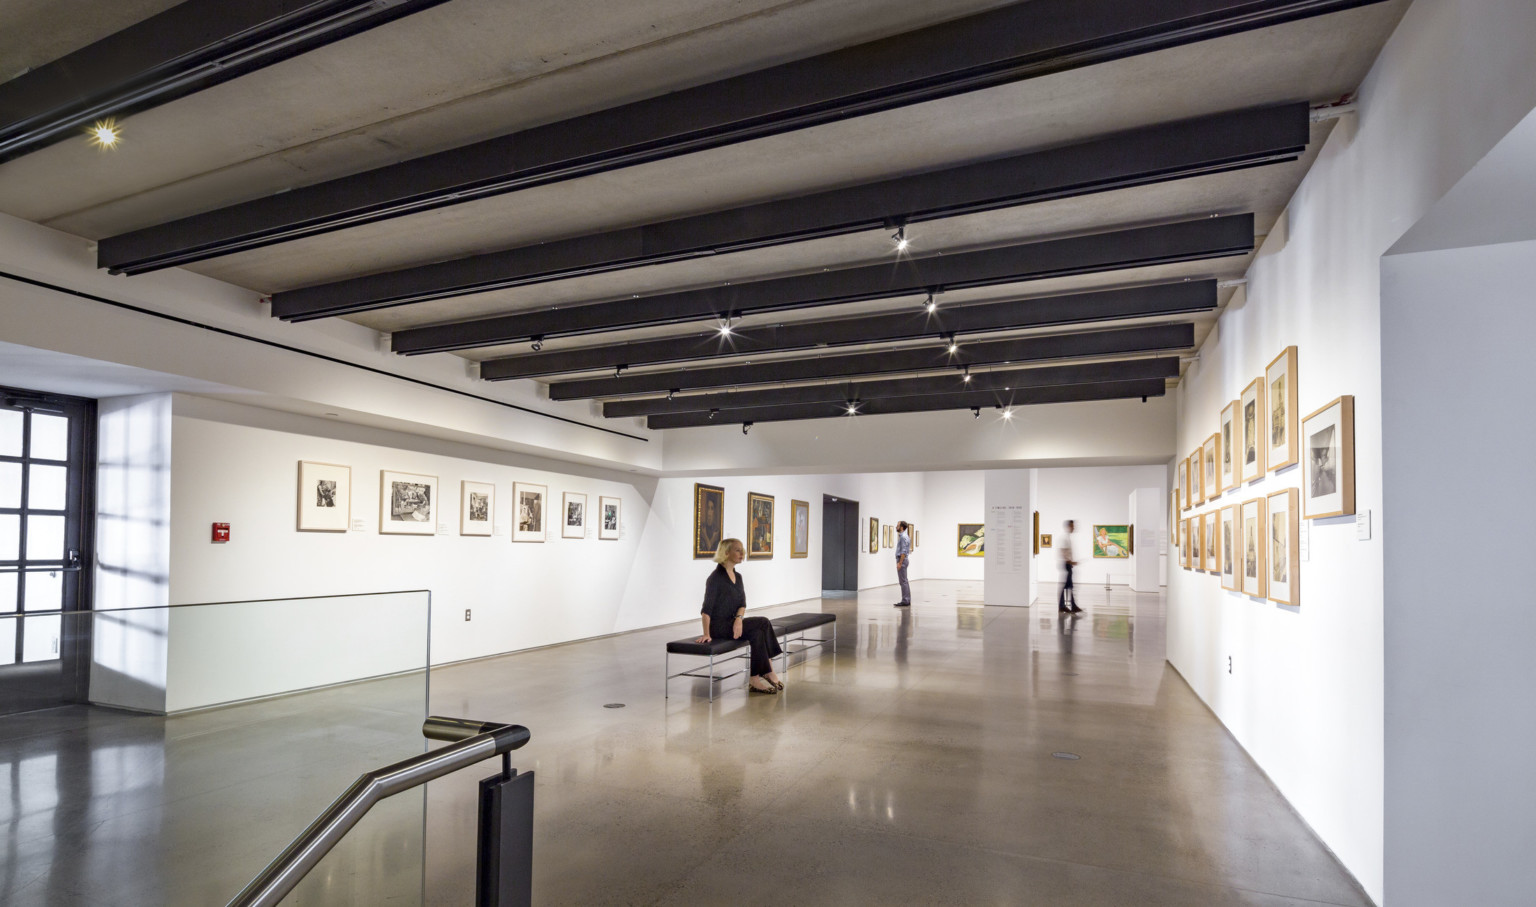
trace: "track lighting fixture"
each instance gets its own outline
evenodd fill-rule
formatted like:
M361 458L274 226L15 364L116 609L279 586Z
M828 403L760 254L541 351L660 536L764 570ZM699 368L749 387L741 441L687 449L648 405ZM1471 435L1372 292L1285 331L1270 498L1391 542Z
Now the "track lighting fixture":
M669 389L666 396L666 400L669 402L673 402L675 395L680 390L675 388L673 389Z
M722 337L729 337L732 333L732 328L729 319L727 319L719 326L719 332Z
M531 349L535 352L541 351L543 347L543 335L535 335L532 339Z
M972 407L971 410L973 414L973 419L979 419L980 415L980 407Z
M904 252L908 250L910 242L905 233L905 226L901 224L891 238L897 252Z
M972 379L968 366L965 366L963 373L963 382L970 383Z
M858 411L858 403L853 400L848 400L846 403L846 414L850 416L856 415Z
M938 307L935 291L930 290L927 297L924 307L927 313L931 314L935 313Z
M941 335L941 339L945 342L947 354L952 355L958 352L958 344L954 334Z
M749 421L743 423L742 427L742 431L743 435L747 435L752 427L754 423Z
M111 149L116 147L121 137L121 130L113 117L102 120L98 120L88 131L91 143L100 149Z
M621 364L615 367L614 376L616 379L620 377L622 373L627 367L627 365Z
M713 421L718 414L720 410L713 408L709 410L708 418Z
M1011 420L1012 416L1012 411L1011 407L1003 408L1002 415L1003 420Z

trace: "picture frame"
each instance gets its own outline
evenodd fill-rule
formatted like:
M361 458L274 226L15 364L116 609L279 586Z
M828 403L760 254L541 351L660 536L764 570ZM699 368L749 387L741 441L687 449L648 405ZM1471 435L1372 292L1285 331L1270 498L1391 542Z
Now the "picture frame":
M773 496L748 491L748 507L747 560L771 559L774 555L774 516L775 500Z
M869 526L868 553L873 554L878 553L880 536L879 531L879 523L878 519L874 517L869 517Z
M1219 474L1219 468L1220 432L1212 434L1202 446L1202 456L1203 460L1202 471L1206 501L1214 501L1223 491Z
M1237 569L1237 540L1240 535L1240 528L1238 522L1238 507L1234 505L1225 507L1220 510L1220 521L1221 545L1224 555L1220 568L1222 588L1234 592L1240 591Z
M1264 381L1261 377L1253 380L1242 392L1239 409L1241 436L1239 451L1243 482L1250 483L1263 478L1266 472L1265 460L1268 449L1266 433L1261 430L1266 412Z
M1053 538L1051 534L1040 534L1039 541L1041 549L1051 549Z
M1305 448L1302 481L1303 518L1308 520L1355 514L1354 398L1348 394L1334 399L1302 420L1300 439Z
M1131 526L1120 524L1094 524L1091 546L1093 558L1123 559L1131 555Z
M808 558L810 515L810 507L809 502L791 499L791 506L792 518L791 522L792 536L790 558Z
M1197 572L1205 571L1204 533L1205 515L1199 514L1190 518L1190 527L1192 536L1190 562L1191 569Z
M984 557L984 523L960 523L957 528L957 556L964 557Z
M513 482L512 542L544 542L546 537L546 527L548 496L547 486L533 483Z
M599 540L618 540L621 534L622 502L621 497L605 496L599 496L599 529L598 536Z
M1033 554L1038 555L1041 549L1040 518L1039 512L1033 511L1032 521L1033 527L1032 533L1033 537Z
M1193 506L1198 506L1204 504L1205 500L1203 466L1203 453L1201 448L1197 448L1188 459L1190 463L1189 479Z
M1261 497L1245 500L1241 506L1241 555L1242 571L1240 579L1242 593L1251 597L1264 598L1267 591L1266 556L1266 499Z
M1180 565L1185 569L1191 569L1190 519L1186 518L1181 521L1180 534Z
M1266 430L1268 470L1272 472L1292 466L1299 462L1299 450L1297 417L1298 397L1297 362L1298 353L1295 345L1286 347L1266 368L1265 379L1268 407L1268 426Z
M1266 597L1276 603L1293 606L1300 605L1299 560L1300 522L1299 511L1299 490L1293 487L1267 495L1268 587Z
M587 495L583 493L563 492L561 513L562 525L561 532L562 538L577 539L585 538L586 532L586 511Z
M1213 575L1220 575L1223 554L1221 546L1222 541L1219 529L1220 517L1220 511L1211 511L1205 515L1205 542L1204 549L1206 557L1205 571Z
M1176 548L1178 544L1178 499L1177 490L1170 492L1170 506L1168 516L1169 525L1168 530L1169 545Z
M1177 470L1177 479L1179 503L1179 512L1185 512L1191 508L1191 500L1189 479L1190 475L1190 459L1186 457L1179 462Z
M894 526L890 524L886 524L882 526L883 540L883 547L888 548L894 547L894 536L895 538Z
M417 535L436 535L437 520L440 510L440 499L438 493L438 477L385 470L381 470L380 517L379 533L384 534Z
M495 486L491 483L461 480L461 536L480 536L487 537L493 535L493 524L495 512Z
M1242 473L1240 461L1236 452L1240 437L1237 426L1237 415L1241 401L1234 400L1222 409L1219 432L1220 440L1220 448L1219 453L1221 465L1220 481L1222 493L1237 487L1241 484Z
M311 532L348 532L351 527L350 493L351 487L351 468L344 465L302 460L298 462L298 492L296 518L296 531Z
M694 483L693 529L693 559L713 559L723 536L724 491L722 487Z

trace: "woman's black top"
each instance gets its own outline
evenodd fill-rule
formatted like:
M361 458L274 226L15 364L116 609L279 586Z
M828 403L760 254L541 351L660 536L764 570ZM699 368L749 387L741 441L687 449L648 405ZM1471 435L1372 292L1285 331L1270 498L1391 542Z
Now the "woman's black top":
M738 571L734 585L723 564L718 565L707 580L701 613L710 616L710 637L731 639L734 620L738 612L745 609L746 602L742 575Z

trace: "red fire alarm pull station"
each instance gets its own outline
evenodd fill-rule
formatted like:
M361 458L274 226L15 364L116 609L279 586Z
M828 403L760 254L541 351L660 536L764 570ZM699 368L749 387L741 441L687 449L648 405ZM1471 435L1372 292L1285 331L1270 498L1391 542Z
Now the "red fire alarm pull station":
M212 541L216 543L227 543L230 539L230 523L212 523Z

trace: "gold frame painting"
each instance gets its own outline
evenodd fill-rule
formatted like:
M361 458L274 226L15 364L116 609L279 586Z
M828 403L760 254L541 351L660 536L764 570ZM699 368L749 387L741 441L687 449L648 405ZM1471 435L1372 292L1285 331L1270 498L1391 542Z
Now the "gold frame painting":
M1039 537L1039 544L1042 549L1048 549L1052 548L1052 534L1041 534Z
M1220 508L1220 520L1221 546L1224 552L1220 575L1222 588L1234 592L1241 591L1236 567L1238 559L1236 553L1240 536L1240 528L1238 524L1238 507L1234 505Z
M1299 443L1297 439L1297 405L1298 397L1297 374L1297 347L1293 345L1285 348L1266 368L1265 380L1268 396L1269 425L1266 433L1268 442L1268 470L1273 472L1299 463Z
M1237 425L1237 416L1240 406L1240 401L1234 400L1222 409L1219 432L1221 449L1220 454L1221 467L1220 484L1223 493L1239 486L1242 479L1241 463L1236 453L1240 435Z
M1299 491L1293 487L1267 495L1267 508L1269 573L1267 597L1270 601L1292 606L1300 605L1299 562Z
M957 557L984 557L984 523L976 523L972 524L957 524ZM968 544L967 538L972 539Z
M774 555L774 534L775 500L773 496L748 491L748 527L746 543L746 558L750 560L771 559Z
M877 518L873 517L869 517L869 528L868 553L875 554L879 552L879 522Z
M1041 549L1040 538L1040 516L1038 511L1033 511L1033 554L1038 555Z
M1335 399L1302 420L1301 441L1305 445L1302 488L1303 519L1312 519L1355 514L1354 396L1346 395Z
M1266 416L1264 379L1260 377L1250 382L1241 395L1239 408L1241 435L1241 440L1239 449L1243 482L1252 482L1263 478L1266 473L1267 433L1260 430L1261 420Z
M1220 457L1220 433L1213 433L1202 446L1203 465L1202 470L1206 501L1213 501L1221 494L1222 490L1220 477L1218 473Z
M1266 498L1259 497L1244 501L1241 506L1242 570L1240 580L1242 594L1263 599L1267 593L1266 552L1267 544Z
M792 518L791 522L792 540L790 558L808 558L809 534L809 502L791 499L791 506Z
M725 488L694 483L693 536L693 559L713 559L723 537Z

